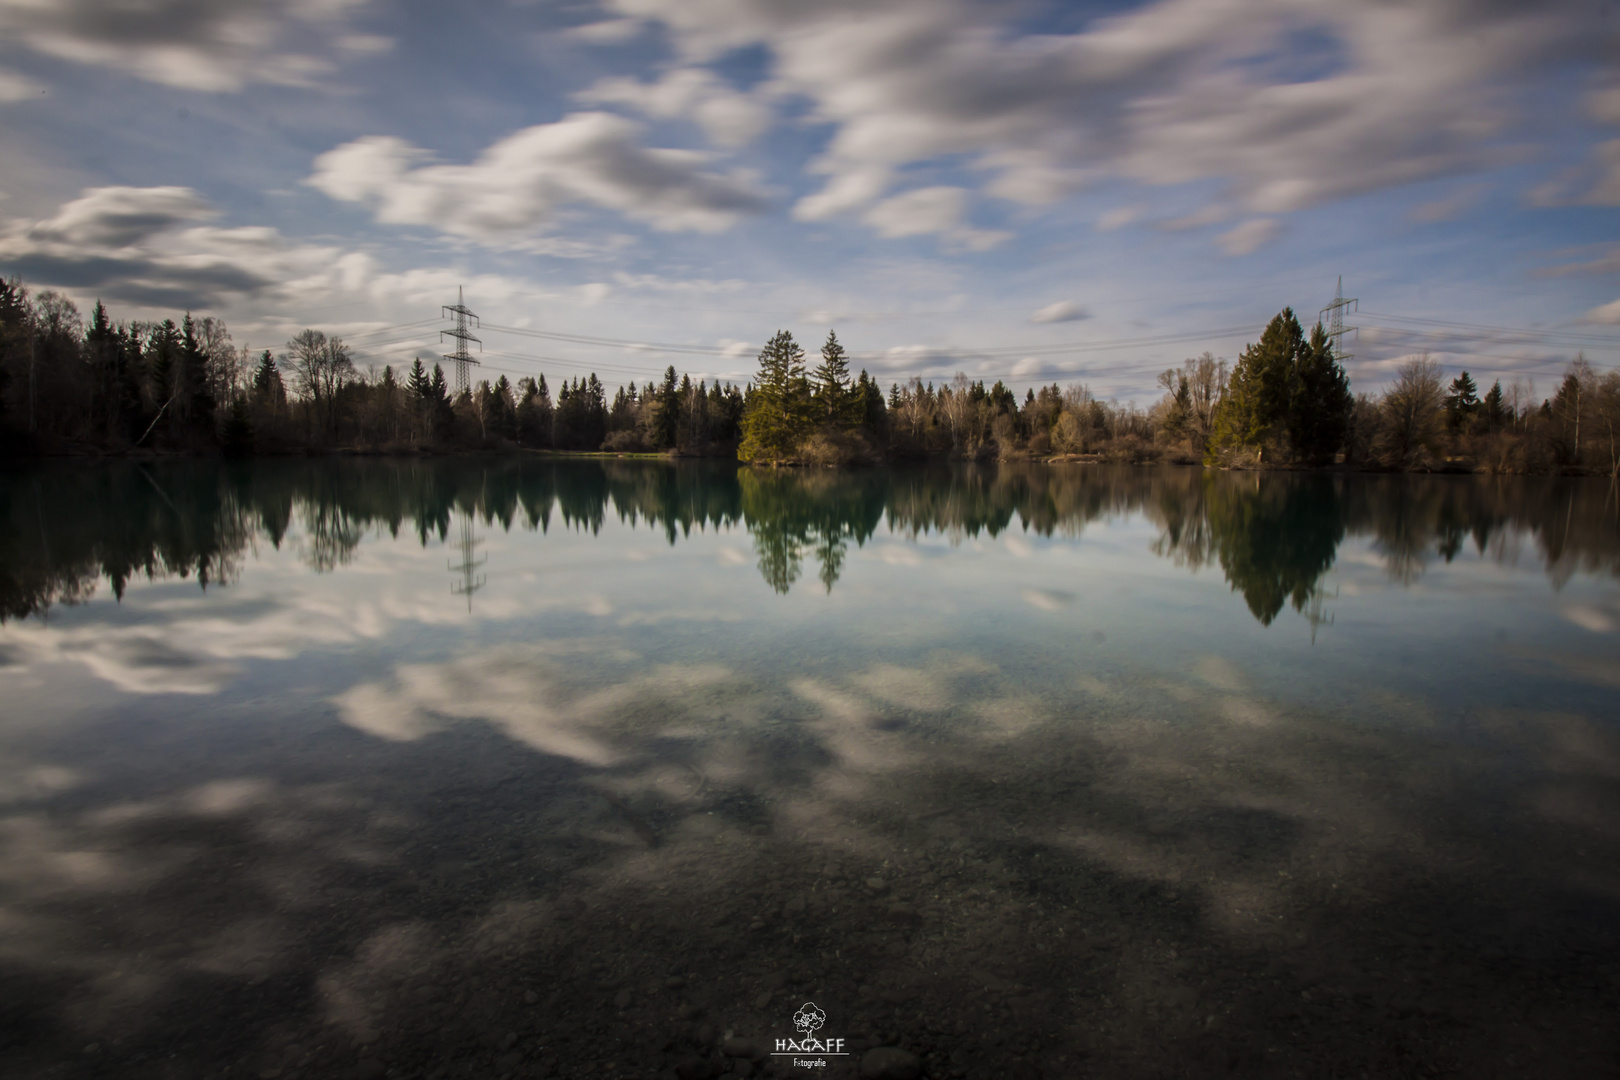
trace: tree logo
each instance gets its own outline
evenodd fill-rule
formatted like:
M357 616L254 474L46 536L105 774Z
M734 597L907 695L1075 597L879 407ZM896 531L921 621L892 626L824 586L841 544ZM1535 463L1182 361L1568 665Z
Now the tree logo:
M825 1056L848 1056L844 1038L819 1038L815 1035L827 1022L827 1013L813 1002L807 1000L793 1016L793 1023L800 1037L796 1039L777 1039L773 1056L793 1056L795 1066L813 1067L826 1065ZM814 1055L808 1058L796 1055Z
M827 1014L812 1002L806 1002L793 1017L795 1027L802 1033L806 1035L812 1034L823 1026L827 1018Z

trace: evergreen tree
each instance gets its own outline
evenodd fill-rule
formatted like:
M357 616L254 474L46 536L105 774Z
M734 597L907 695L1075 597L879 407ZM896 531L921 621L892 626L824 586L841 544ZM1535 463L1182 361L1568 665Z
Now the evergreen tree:
M435 363L427 397L427 415L430 437L436 439L443 439L448 437L454 429L455 416L454 411L441 365Z
M1256 450L1263 461L1267 449L1275 449L1285 433L1294 364L1305 344L1303 331L1290 307L1271 320L1258 343L1246 347L1231 376L1226 397L1216 417L1213 436L1207 452L1212 461L1220 452L1244 448Z
M803 352L788 331L778 331L759 355L759 370L743 423L743 437L738 453L741 461L772 464L789 460L795 455L806 428L805 410L800 396L807 385Z
M674 449L677 444L679 429L680 411L678 385L675 370L671 364L667 369L661 386L656 394L652 430L654 448L660 450Z
M881 387L876 380L869 377L864 368L859 374L855 386L851 411L856 423L874 439L883 439L887 430L887 412Z
M427 373L420 356L414 362L407 376L406 387L410 394L419 402L429 397L431 388L431 380Z
M1488 431L1494 432L1507 425L1509 417L1503 389L1498 378L1482 400L1482 414Z
M821 351L822 361L813 372L817 422L843 428L859 418L851 414L849 371L846 351L838 341L834 331L830 331Z
M1445 406L1448 427L1454 431L1467 431L1481 403L1477 396L1477 385L1465 369L1451 384L1445 399Z
M1334 355L1332 343L1319 321L1313 328L1310 339L1297 354L1291 381L1286 426L1290 448L1297 459L1309 465L1330 464L1346 440L1353 399L1346 374Z

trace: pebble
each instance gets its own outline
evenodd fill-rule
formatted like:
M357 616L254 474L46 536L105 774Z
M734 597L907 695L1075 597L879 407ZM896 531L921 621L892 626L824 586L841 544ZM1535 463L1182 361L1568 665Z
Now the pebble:
M532 1006L538 1003L539 999L539 995L533 990L525 991L524 998L525 1003Z
M875 892L883 892L887 887L886 881L879 877L872 877L865 879L864 883L867 888Z
M675 990L683 988L686 984L686 979L678 975L673 975L666 979L664 984L666 989Z
M757 1061L766 1057L768 1053L764 1044L757 1040L738 1037L733 1037L724 1040L721 1045L721 1052L729 1057L746 1059L752 1061Z
M861 1058L860 1075L863 1080L916 1080L922 1075L922 1061L917 1055L896 1047L880 1047L869 1051Z
M359 1060L355 1074L358 1080L375 1080L385 1075L385 1068L380 1060L368 1057Z
M627 988L619 991L613 999L615 1007L622 1010L629 1007L632 1001L633 996L630 990Z

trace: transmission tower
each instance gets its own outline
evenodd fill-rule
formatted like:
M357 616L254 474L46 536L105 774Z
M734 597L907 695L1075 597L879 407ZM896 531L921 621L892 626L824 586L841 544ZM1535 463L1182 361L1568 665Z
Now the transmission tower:
M487 556L481 559L474 559L476 546L480 543L474 532L474 520L470 510L462 514L459 524L459 547L461 554L461 563L448 563L449 570L461 573L461 580L452 584L452 595L465 595L468 599L468 611L472 611L472 595L486 584L487 578L474 572L487 563Z
M455 376L455 392L458 396L463 392L470 390L469 365L479 365L480 361L468 356L467 342L477 343L481 349L481 340L469 333L469 319L474 327L479 325L478 316L465 306L462 289L458 286L458 304L441 306L441 313L452 312L456 321L454 328L440 331L442 339L447 334L457 341L455 353L444 355L444 359L454 362Z
M1345 364L1354 357L1343 352L1343 339L1346 334L1355 334L1359 328L1344 326L1344 316L1347 311L1358 311L1359 299L1346 299L1343 295L1342 274L1338 279L1334 300L1331 304L1321 310L1319 317L1326 325L1328 338L1333 348L1334 355L1341 365Z

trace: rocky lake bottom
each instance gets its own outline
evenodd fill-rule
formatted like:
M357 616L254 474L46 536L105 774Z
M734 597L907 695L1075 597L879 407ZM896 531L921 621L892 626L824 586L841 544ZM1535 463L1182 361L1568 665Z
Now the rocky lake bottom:
M675 541L647 527L525 532L479 517L491 586L456 593L455 546L358 530L347 560L323 560L312 541L250 546L223 589L157 575L112 601L102 589L0 627L0 947L0 1073L9 1078L279 1078L1130 1077L1614 1077L1620 1069L1620 743L1612 708L1619 599L1609 572L1578 569L1550 590L1539 564L1431 561L1424 577L1391 575L1387 550L1344 542L1333 604L1262 619L1229 579L1193 577L1152 551L1160 533L1126 508L1095 517L1086 536L949 540L900 529L850 547L841 580L773 590L768 543L740 562L730 527ZM1448 632L1391 629L1466 592L1476 606ZM776 1052L811 1004L833 1055ZM1103 565L1039 564L1078 553Z

